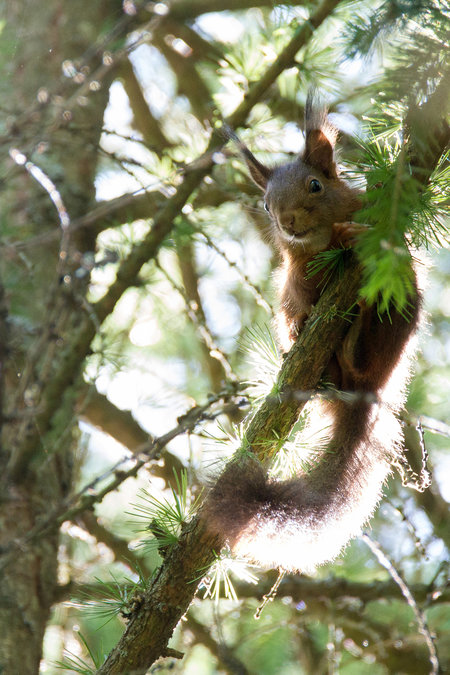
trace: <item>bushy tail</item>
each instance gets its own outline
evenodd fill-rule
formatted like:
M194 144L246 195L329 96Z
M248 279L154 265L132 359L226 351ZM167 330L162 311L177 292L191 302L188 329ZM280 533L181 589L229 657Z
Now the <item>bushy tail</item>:
M400 439L400 426L393 413L384 406L360 400L352 403L338 401L328 404L334 419L332 438L313 469L287 481L277 481L268 477L267 473L258 461L250 456L230 462L209 495L205 507L205 514L209 527L215 532L225 534L234 553L268 568L279 567L294 571L311 572L319 565L335 558L352 537L357 536L365 522L370 518L380 498L383 484L387 476Z

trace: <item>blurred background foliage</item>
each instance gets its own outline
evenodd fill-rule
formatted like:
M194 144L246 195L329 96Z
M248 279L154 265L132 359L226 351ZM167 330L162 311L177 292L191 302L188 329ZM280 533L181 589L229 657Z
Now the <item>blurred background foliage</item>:
M41 673L90 672L117 643L133 599L144 588L160 561L156 548L148 544L150 531L168 544L151 522L172 523L174 534L189 505L231 451L235 427L254 393L244 389L223 414L212 414L165 444L159 462L143 464L135 476L121 482L121 473L134 467L137 447L176 428L185 412L242 382L255 379L255 351L278 364L270 339L275 299L273 273L278 260L267 239L268 224L258 189L252 184L235 149L227 145L213 153L211 168L181 208L154 258L144 265L97 331L83 370L85 385L78 389L76 407L79 425L73 445L73 493L92 483L98 491L116 476L118 486L94 506L62 524L58 555L58 591L45 635ZM395 146L407 115L448 81L448 3L433 0L321 2L326 19L317 25L318 2L180 1L141 4L126 0L122 7L104 8L97 23L86 18L80 48L60 63L61 110L72 97L80 108L96 94L95 85L80 93L82 62L91 67L94 52L108 71L95 78L106 97L102 128L95 146L95 189L75 217L107 207L88 229L97 243L83 247L73 274L86 285L86 306L100 300L114 281L120 265L150 231L153 216L174 193L182 178L201 163L214 127L236 110L303 25L311 26L305 44L262 93L236 131L262 162L273 163L294 155L302 146L301 122L308 88L316 87L340 130L340 160L349 177L364 175L364 150L375 133ZM320 569L314 578L288 577L256 622L253 615L276 577L223 559L201 589L170 645L186 654L182 661L167 658L150 671L203 675L221 672L278 675L332 673L347 675L431 672L430 654L411 607L362 539L357 539L337 561ZM370 524L370 533L416 595L437 649L442 670L450 666L450 616L448 588L449 413L450 335L450 254L446 244L444 161L435 175L425 237L424 210L402 230L423 245L416 255L427 270L425 301L428 323L422 331L405 421L407 456L413 469L420 470L420 444L414 421L422 415L433 486L423 494L403 485L397 471L389 482L384 500ZM21 339L36 347L36 304L43 300L46 289L39 272L42 291L30 303L22 297L31 292L23 280L34 251L53 253L36 239L50 231L45 223L18 231L3 217L1 274L17 326L26 326ZM47 120L44 134L29 116L25 133L13 139L61 188L69 177L38 142L52 144L52 129ZM398 249L383 267L382 289L396 282ZM367 241L362 257L379 270L380 238ZM23 37L11 38L4 23L2 61L19 48ZM85 134L82 122L67 130L67 160L74 151L73 138ZM26 86L30 99L44 97L37 74ZM186 500L175 514L166 511L174 501L171 486ZM5 254L20 241L24 246L12 263ZM176 484L173 474L184 466L187 485ZM23 170L10 163L5 180ZM113 200L129 193L130 199L110 209ZM16 112L4 102L5 119ZM55 265L44 255L44 267ZM220 581L220 600L214 597ZM259 377L267 384L267 370Z

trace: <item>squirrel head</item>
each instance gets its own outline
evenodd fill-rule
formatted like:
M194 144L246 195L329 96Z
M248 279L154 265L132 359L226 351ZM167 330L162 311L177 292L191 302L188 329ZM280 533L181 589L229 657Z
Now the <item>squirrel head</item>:
M305 146L303 151L295 161L272 167L268 167L259 162L242 142L231 132L227 132L238 144L253 180L264 193L264 206L273 221L273 233L275 240L281 248L297 251L299 255L312 255L327 248L331 242L334 223L347 221L360 206L356 191L348 186L339 176L334 154L334 148L338 131L329 120L325 109L313 107L312 97L308 96L305 111Z

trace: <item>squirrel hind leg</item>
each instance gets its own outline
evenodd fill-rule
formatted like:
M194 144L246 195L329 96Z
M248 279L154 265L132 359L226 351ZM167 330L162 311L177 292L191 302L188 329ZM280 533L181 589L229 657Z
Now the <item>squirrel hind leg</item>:
M411 318L406 318L393 307L389 315L385 315L380 319L375 306L365 306L364 304L359 307L359 314L352 324L345 338L341 349L338 353L338 359L343 373L350 377L351 382L344 382L344 388L367 390L375 392L384 387L400 360L408 342L415 328L418 318L418 305L417 300L412 306Z

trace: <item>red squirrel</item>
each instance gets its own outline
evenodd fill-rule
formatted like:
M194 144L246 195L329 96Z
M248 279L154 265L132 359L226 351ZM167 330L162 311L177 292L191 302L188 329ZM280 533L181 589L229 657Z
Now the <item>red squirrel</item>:
M303 470L292 478L281 481L268 476L268 468L256 461L244 465L232 460L209 493L204 511L210 530L225 535L233 552L267 568L276 567L294 571L311 572L319 565L335 558L373 514L392 464L400 451L402 436L396 414L404 402L404 390L408 377L409 346L418 322L420 297L416 285L408 307L401 313L393 305L387 314L379 316L376 304L370 306L360 299L352 324L330 363L325 378L336 389L355 394L318 402L313 414L331 418L330 437L326 447L315 452L311 470ZM278 285L280 309L277 321L281 347L286 352L296 339L321 291L321 275L308 277L308 264L318 252L352 244L363 227L351 222L352 216L361 206L358 192L340 177L334 154L337 132L324 110L315 108L309 96L305 111L305 145L303 153L294 161L271 168L264 165L235 137L253 180L264 193L264 205L270 217L272 239L282 258Z

